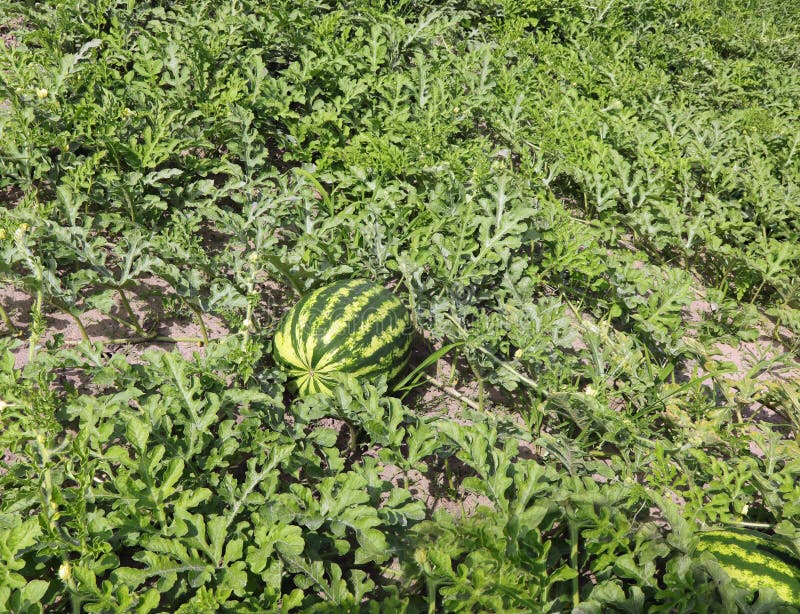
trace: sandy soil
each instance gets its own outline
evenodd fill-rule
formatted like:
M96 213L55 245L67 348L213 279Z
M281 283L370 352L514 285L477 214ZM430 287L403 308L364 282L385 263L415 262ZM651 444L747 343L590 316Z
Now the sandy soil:
M19 45L15 32L22 28L24 24L23 19L18 17L7 21L1 24L0 25L0 44L1 44L9 48L13 48Z
M152 341L133 343L113 343L114 340L127 340L137 335L131 329L115 321L108 315L96 309L86 310L80 318L91 340L104 342L110 351L121 352L132 362L139 362L142 354L149 349L178 350L186 359L191 358L192 353L202 349L198 341L201 336L200 325L193 319L180 314L164 318L164 300L168 293L168 285L161 280L150 278L142 281L141 286L129 294L131 305L141 324L147 329L159 322L152 330L162 337L191 340L174 342ZM39 340L38 349L42 349L58 335L62 336L65 345L76 344L83 340L75 320L63 312L48 310L46 314L47 327ZM34 300L29 295L12 287L0 288L0 302L15 326L24 331L31 323L30 311ZM221 319L211 315L204 315L204 321L209 339L221 338L229 333ZM17 369L23 368L28 359L28 348L26 343L12 351ZM119 302L111 313L121 318L125 315Z

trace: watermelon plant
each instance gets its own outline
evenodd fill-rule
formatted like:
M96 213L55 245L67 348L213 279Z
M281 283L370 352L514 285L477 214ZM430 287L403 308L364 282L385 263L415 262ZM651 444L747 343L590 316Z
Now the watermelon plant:
M800 4L793 0L396 0L83 1L0 2L0 612L377 612L772 613L794 611L794 554L770 537L701 533L706 527L742 526L800 544L800 228ZM762 554L767 568L747 567Z

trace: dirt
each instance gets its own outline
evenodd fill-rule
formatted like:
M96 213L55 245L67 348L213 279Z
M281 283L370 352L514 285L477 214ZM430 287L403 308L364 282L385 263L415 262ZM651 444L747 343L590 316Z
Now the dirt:
M141 325L151 333L156 333L160 339L175 339L176 341L150 341L130 342L140 336L130 328L116 321L107 314L97 309L86 309L81 316L81 321L91 341L103 343L126 356L131 363L140 363L142 354L149 349L176 350L189 360L194 352L203 351L201 340L201 330L198 322L182 313L169 314L165 306L165 299L169 294L169 286L162 280L152 277L141 280L136 290L126 293L133 311ZM37 345L37 350L43 350L58 337L66 345L75 345L83 340L77 323L69 314L48 309L45 313L46 328ZM31 309L34 301L30 295L10 286L0 288L0 303L18 330L25 331L31 324ZM225 337L229 332L220 318L206 314L203 318L209 340ZM12 350L16 369L22 369L28 360L29 350L26 342ZM115 308L110 311L113 316L128 318L118 297Z
M381 478L387 480L396 487L407 487L410 493L425 504L429 517L436 511L444 510L456 517L469 516L480 506L493 507L491 502L487 497L466 490L462 487L454 485L462 483L464 477L475 475L469 467L451 458L446 471L439 467L432 467L425 473L413 469L404 473L401 468L394 465L385 465L381 473Z
M0 45L10 48L14 48L19 46L19 42L15 33L23 27L24 21L21 17L17 17L0 24Z
M740 380L747 376L748 372L760 361L772 362L775 368L767 367L757 377L767 376L782 379L800 378L800 362L798 362L798 346L800 339L794 339L795 347L791 348L792 333L783 326L771 332L762 326L753 331L759 335L755 341L740 341L737 345L721 342L715 344L720 360L732 363L735 367L736 372L733 377ZM717 307L705 297L705 292L700 288L695 288L696 298L684 309L683 318L690 325L698 325L713 314ZM775 360L781 355L785 356L793 354L788 361L796 366L779 365Z

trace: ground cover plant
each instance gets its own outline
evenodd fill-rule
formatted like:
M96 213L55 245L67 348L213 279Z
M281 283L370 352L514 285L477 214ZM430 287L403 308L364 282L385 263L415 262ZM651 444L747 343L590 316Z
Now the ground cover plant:
M0 579L0 610L14 612L791 612L775 590L739 584L697 540L704 530L746 528L774 539L788 560L800 554L800 393L798 351L800 332L800 5L791 0L576 0L378 1L0 0ZM342 378L331 396L296 397L273 357L272 339L282 314L312 289L355 277L387 286L409 310L415 338L408 371L393 381Z

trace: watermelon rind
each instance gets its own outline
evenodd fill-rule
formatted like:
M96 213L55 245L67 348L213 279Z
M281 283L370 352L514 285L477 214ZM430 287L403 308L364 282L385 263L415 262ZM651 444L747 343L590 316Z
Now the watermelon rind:
M753 591L762 590L767 587L771 587L782 601L788 604L800 606L800 561L792 550L773 538L763 533L746 529L719 529L701 532L696 537L695 552L707 552L713 555L719 565L727 574L735 585Z
M273 353L276 361L286 372L300 396L318 393L331 394L340 373L370 379L385 374L388 380L396 376L407 362L411 348L411 325L408 311L399 299L384 287L368 280L356 279L340 281L314 290L305 295L284 315L277 328L273 342Z

